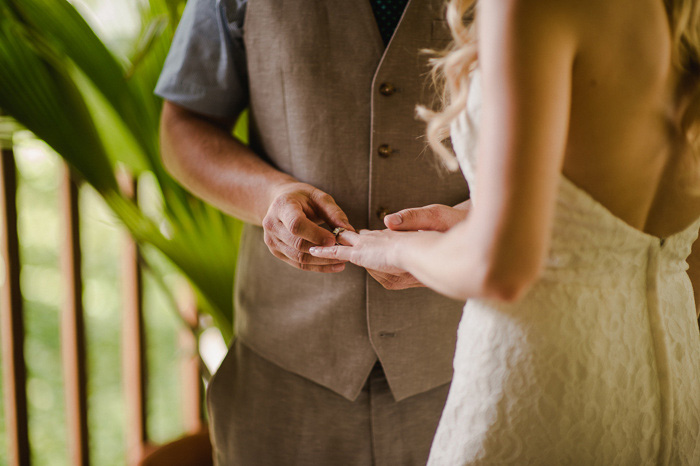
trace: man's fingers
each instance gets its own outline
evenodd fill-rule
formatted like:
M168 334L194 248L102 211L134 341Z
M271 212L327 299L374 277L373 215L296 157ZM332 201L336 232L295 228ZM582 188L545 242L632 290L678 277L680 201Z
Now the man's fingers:
M318 216L324 220L330 227L342 227L349 231L355 231L344 212L336 203L332 197L328 194L317 189L312 195L311 198L314 203L314 210Z
M345 268L345 262L340 262L336 260L332 260L317 258L307 254L311 258L307 262L301 263L289 258L279 250L271 250L272 254L277 258L295 268L305 271L309 271L325 273L335 273L343 271Z
M308 253L297 250L279 241L276 243L276 250L280 252L297 266L303 269L303 266L317 266L338 265L343 263L343 261L316 257Z
M341 261L317 258L308 253L309 248L314 245L297 237L292 236L280 222L280 226L271 232L266 232L264 237L265 243L274 256L281 259L297 268L307 270L306 266L330 266L341 265L345 262ZM288 238L296 241L296 245L291 245L282 240L277 234L286 234Z
M275 230L275 233L277 240L283 243L291 248L304 253L308 253L310 247L317 245L298 236L294 236L280 221L279 228Z
M400 290L419 287L424 287L424 285L417 280L410 273L390 274L369 269L366 271L379 283L387 290Z
M335 273L342 272L345 268L345 263L337 263L333 265L320 265L304 264L300 264L289 259L285 256L278 252L276 255L279 259L285 262L291 266L304 271L316 272L325 273Z
M307 218L300 206L294 206L290 205L285 208L280 216L280 219L285 228L294 236L298 237L317 245L331 245L335 243L335 238L333 234L327 230L319 226Z

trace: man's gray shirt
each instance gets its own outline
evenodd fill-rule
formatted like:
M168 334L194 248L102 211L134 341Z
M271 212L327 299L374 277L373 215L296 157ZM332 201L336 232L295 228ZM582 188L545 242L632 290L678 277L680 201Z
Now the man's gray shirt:
M196 112L217 117L236 117L248 106L249 92L245 49L242 35L247 0L189 0L187 4L155 90L158 96Z

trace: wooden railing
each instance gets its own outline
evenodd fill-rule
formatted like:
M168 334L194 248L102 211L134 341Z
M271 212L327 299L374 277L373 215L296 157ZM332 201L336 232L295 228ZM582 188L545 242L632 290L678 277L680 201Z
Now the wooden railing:
M2 210L3 226L0 235L2 243L2 251L4 271L4 278L2 288L2 305L0 309L0 324L2 340L2 359L6 420L8 436L8 451L11 463L22 465L29 464L28 418L27 412L26 373L24 354L24 331L23 308L19 277L20 264L19 257L19 243L17 229L16 191L16 169L14 155L7 141L0 141L2 148L1 174Z
M193 332L182 330L181 342L186 349L183 364L183 409L187 436L165 445L158 445L150 441L147 433L146 384L147 374L145 360L142 278L138 247L129 235L124 233L121 270L123 302L122 347L123 378L127 415L126 448L128 465L211 465L211 452L202 408L203 388L199 359L196 355L196 343ZM2 155L0 180L2 228L0 233L4 271L0 316L3 376L8 441L9 465L30 465L30 453L24 339L25 334L19 277L20 267L16 198L17 186L15 160L10 141L1 141ZM62 175L61 198L61 215L63 239L61 254L61 269L65 294L62 310L61 335L69 453L69 463L78 466L90 465L89 447L85 330L83 309L78 198L78 187L68 168L64 166ZM180 311L185 321L193 327L197 326L197 310L193 300L182 305ZM127 178L122 180L122 190L136 196L136 184Z

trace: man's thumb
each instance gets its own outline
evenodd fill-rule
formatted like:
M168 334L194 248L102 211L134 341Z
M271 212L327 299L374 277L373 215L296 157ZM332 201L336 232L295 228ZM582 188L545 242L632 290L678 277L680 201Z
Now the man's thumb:
M341 227L352 231L356 231L350 224L347 216L341 208L336 204L334 199L329 195L325 193L319 193L314 200L316 213L329 225L333 227Z

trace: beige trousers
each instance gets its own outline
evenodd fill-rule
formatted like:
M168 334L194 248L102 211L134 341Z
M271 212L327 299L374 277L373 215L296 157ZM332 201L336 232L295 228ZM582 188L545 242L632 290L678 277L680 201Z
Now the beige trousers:
M220 466L401 466L422 465L426 463L430 447L447 395L449 384L398 402L394 401L381 366L375 366L357 400L352 402L317 384L281 368L261 357L241 343L236 341L209 385L207 398L215 463Z

